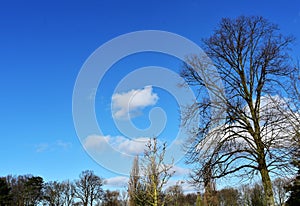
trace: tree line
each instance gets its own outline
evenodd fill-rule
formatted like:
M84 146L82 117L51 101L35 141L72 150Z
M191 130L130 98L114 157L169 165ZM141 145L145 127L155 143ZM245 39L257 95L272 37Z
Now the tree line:
M97 175L92 170L86 170L80 173L79 178L75 180L57 181L44 182L43 178L39 176L27 175L14 176L10 175L0 178L0 206L35 206L39 205L52 206L205 206L209 205L214 206L236 206L240 205L249 206L267 206L267 201L262 183L247 184L237 187L226 187L220 190L213 189L209 195L205 192L185 193L180 181L173 185L166 187L170 177L175 173L172 170L172 164L166 164L164 160L166 149L166 144L158 145L157 139L154 138L149 140L140 165L138 156L134 159L127 188L123 191L117 190L104 190L103 187L105 180ZM280 206L285 205L297 205L299 200L300 173L294 183L287 179L278 178L273 181L273 189L276 205Z
M260 182L253 184L244 184L238 187L226 187L219 190L213 189L209 195L205 192L201 192L185 193L180 181L173 185L167 187L168 180L174 172L171 170L172 165L164 163L164 157L166 149L166 143L159 147L156 137L148 141L148 145L140 165L138 156L134 159L127 188L124 190L104 190L103 187L105 180L97 175L92 170L86 170L80 173L79 178L75 180L56 181L44 182L43 178L39 176L27 175L14 176L10 175L0 178L0 206L35 206L39 205L50 206L205 206L209 205L214 206L267 206L267 201L263 186ZM275 179L272 183L276 206L291 205L297 205L299 201L300 181L300 171L296 179L293 183L289 179L279 178Z

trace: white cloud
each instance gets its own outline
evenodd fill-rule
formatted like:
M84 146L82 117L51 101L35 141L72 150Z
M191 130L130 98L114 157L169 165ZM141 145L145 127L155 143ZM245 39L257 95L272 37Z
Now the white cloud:
M148 106L152 106L156 104L158 100L158 96L155 92L154 94L153 91L152 86L145 86L143 89L131 90L128 92L121 93L117 93L113 94L112 99L112 107L113 117L117 119L128 119L141 115L143 109Z
M129 139L122 136L118 136L114 137L113 136L109 136L89 135L83 142L84 147L88 150L96 151L102 151L109 147L113 148L121 153L129 155L135 155L143 153L144 150L149 138L143 137L138 138L134 139Z
M123 187L127 186L129 179L128 177L122 176L117 176L115 177L110 178L106 179L105 179L104 183L106 186L115 187Z
M105 148L106 143L108 143L111 138L110 136L104 136L94 135L90 135L84 139L83 144L84 148L90 150L99 151Z
M118 141L119 144L117 146L118 150L122 152L122 153L134 155L140 154L144 152L146 145L149 140L149 138L142 137L140 138L132 139L128 139L123 137L119 137L117 141Z

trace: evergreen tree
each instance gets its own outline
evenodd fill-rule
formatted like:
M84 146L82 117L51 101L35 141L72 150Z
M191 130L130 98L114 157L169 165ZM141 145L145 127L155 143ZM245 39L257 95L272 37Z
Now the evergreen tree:
M11 200L10 190L11 190L8 184L7 183L5 178L0 178L0 206L4 206L9 205L9 203Z

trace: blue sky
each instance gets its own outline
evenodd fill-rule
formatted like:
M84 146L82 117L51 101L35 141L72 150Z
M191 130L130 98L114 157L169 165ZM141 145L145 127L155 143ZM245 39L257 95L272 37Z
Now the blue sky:
M236 17L240 15L260 15L278 24L283 34L292 34L297 38L292 54L299 59L300 47L300 3L296 1L253 1L200 1L192 0L180 1L176 0L156 1L106 1L0 1L0 62L1 74L0 89L2 97L0 103L1 146L0 155L0 176L11 174L32 174L42 176L46 181L53 180L76 179L81 171L88 169L94 170L96 174L105 178L112 178L121 175L104 168L91 158L81 144L75 130L72 114L72 95L77 76L82 66L89 56L99 47L106 42L120 35L141 30L161 30L175 33L191 40L197 44L201 44L201 39L210 35L222 17ZM97 120L103 130L103 137L113 142L117 148L130 148L124 137L115 126L111 113L117 111L123 106L117 104L115 108L111 109L111 100L115 88L122 78L136 68L155 65L168 68L175 72L180 71L180 61L169 56L152 53L130 56L116 63L106 75L100 86L105 89L92 91L90 95L94 95ZM152 87L133 87L124 87L118 92L122 98L132 91L138 91L146 96L141 98L150 102L137 103L132 120L137 127L144 129L149 126L148 112L155 107L163 108L167 117L167 122L160 140L172 141L178 130L178 106L171 94L158 88ZM92 132L90 140L99 140L99 135ZM143 134L136 134L135 138L141 138ZM180 172L186 173L181 167ZM117 144L114 138L119 138Z

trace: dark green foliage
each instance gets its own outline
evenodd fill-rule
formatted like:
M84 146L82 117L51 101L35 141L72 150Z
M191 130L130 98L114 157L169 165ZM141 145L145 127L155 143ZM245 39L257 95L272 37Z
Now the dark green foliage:
M9 205L10 201L11 203L11 198L10 191L11 189L6 181L6 179L4 178L0 178L0 206L4 206Z
M24 185L25 200L25 204L29 206L33 205L31 206L37 205L37 204L43 197L42 191L43 187L43 178L38 176L33 176L28 178Z
M265 195L263 190L263 186L259 184L255 184L252 190L251 195L251 202L252 206L266 206L266 204Z
M295 160L294 165L298 166L298 172L296 177L292 184L288 189L291 193L290 192L290 196L286 203L286 206L299 206L300 204L300 161L296 161Z
M8 176L6 177L6 181L10 188L11 204L7 204L9 205L18 206L33 206L38 204L43 198L43 178L38 176L26 175L20 175L18 176Z

